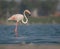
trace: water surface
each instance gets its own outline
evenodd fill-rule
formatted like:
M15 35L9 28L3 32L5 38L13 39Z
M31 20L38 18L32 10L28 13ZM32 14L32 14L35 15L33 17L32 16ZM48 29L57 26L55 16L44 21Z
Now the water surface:
M60 24L34 24L36 25L33 24L31 25L19 25L18 28L18 37L16 38L14 30L15 26L13 25L0 25L0 44L14 44L23 43L30 44L28 43L41 44L60 44Z

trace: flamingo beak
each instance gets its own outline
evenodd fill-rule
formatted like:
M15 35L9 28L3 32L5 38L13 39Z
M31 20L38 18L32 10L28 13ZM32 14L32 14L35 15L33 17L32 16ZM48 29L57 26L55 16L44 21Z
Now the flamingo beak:
M28 16L31 16L31 12L29 11L26 12L30 15Z
M32 13L28 10L25 11L29 14L30 14Z
M30 13L32 12L28 11L27 10L28 14L32 14Z

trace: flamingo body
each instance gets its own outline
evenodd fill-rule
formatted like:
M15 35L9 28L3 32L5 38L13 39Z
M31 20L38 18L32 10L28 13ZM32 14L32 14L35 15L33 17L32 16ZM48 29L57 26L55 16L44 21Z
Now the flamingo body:
M8 20L15 20L16 22L16 28L15 29L16 37L18 36L17 29L18 31L17 26L18 28L18 22L21 21L23 21L21 22L25 24L28 23L28 19L25 14L27 12L29 14L31 14L29 10L25 10L22 16L22 14L16 14L12 15L9 19L8 17ZM24 19L25 16L26 21L22 20Z
M21 14L14 14L16 15L12 15L8 20L14 20L18 22L24 19L24 16Z

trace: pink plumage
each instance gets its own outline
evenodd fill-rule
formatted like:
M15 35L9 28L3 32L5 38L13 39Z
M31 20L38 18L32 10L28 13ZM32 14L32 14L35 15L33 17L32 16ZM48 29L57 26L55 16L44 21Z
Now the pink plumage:
M29 14L31 14L29 10L25 10L22 16L22 14L16 14L12 15L9 19L8 17L8 20L12 20L16 21L16 29L15 27L16 38L18 36L17 29L18 25L18 21L19 23L20 21L25 24L28 23L28 19L25 14L27 12ZM26 21L22 20L24 19L25 16Z

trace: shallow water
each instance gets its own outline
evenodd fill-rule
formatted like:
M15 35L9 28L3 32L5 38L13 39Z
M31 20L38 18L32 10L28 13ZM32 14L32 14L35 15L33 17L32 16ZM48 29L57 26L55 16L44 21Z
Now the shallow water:
M18 28L18 37L16 38L14 30L15 26L13 25L0 25L0 44L14 44L23 43L30 44L28 43L41 44L60 44L60 24L42 24L44 25L40 24L34 24L36 25L33 24L31 25L19 25Z

